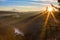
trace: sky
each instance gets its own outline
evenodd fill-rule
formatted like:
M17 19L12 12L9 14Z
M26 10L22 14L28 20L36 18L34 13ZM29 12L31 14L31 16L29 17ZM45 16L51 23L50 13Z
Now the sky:
M22 9L27 10L32 10L30 9L34 10L37 9L38 11L38 9L47 5L51 3L56 4L57 4L57 0L0 0L0 10L6 10L4 9L8 10L12 10L10 9L15 8L19 10L20 9L21 9L24 10Z

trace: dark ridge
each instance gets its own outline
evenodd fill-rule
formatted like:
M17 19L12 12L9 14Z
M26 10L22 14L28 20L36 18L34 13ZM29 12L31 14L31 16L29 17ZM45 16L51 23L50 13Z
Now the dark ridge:
M0 11L0 14L8 14L19 13L19 12L7 11Z

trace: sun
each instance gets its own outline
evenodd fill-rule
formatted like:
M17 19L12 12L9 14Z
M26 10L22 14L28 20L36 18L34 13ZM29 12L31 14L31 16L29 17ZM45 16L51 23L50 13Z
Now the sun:
M48 6L50 7L48 7L48 12L52 12L53 11L53 7Z

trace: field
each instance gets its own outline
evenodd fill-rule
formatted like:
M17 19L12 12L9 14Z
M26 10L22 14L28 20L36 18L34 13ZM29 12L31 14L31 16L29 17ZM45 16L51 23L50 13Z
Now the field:
M45 20L47 16L47 14L42 15L42 13L45 13L40 11L41 12L37 11L39 12L18 12L4 11L0 11L0 40L59 40L60 38L60 12L54 12L54 14L57 20L58 20L57 24L55 21L54 23L54 18L52 18L51 14L48 21L48 22L45 27L43 27L44 25ZM20 31L22 31L24 35L23 36L20 34L16 34L15 32L15 28L19 30ZM45 30L44 31L44 29L45 29Z

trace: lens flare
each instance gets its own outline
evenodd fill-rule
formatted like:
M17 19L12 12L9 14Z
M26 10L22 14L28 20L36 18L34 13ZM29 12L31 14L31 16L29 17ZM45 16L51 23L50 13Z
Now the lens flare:
M52 12L53 10L53 8L52 7L48 7L48 12Z

